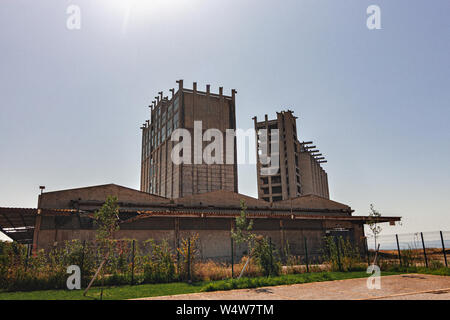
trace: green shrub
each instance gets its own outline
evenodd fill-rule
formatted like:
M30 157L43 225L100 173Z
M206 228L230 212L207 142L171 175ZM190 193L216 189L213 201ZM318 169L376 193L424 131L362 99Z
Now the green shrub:
M258 236L255 239L255 244L253 250L253 254L257 263L265 276L275 276L281 274L281 263L277 252L275 248L269 242L266 237Z
M170 282L176 279L175 266L173 256L168 243L165 239L161 244L157 244L154 240L150 240L146 242L150 247L150 254L144 258L144 283L153 283Z
M365 263L361 263L361 256L358 247L352 244L349 239L345 240L341 237L329 237L324 238L324 260L330 263L331 269L333 271L361 271L366 269Z
M178 266L178 274L181 280L192 280L196 278L195 262L199 251L198 246L198 241L199 235L195 234L187 238L181 240L180 246L177 250L180 260Z

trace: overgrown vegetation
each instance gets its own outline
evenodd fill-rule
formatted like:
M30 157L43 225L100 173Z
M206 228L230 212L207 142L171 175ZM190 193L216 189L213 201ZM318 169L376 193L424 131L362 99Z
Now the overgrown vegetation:
M181 280L185 280L192 281L192 278L196 278L195 261L197 257L199 252L198 245L198 241L199 235L195 234L186 238L182 239L180 246L177 250L179 255L180 260L178 264L178 273Z
M231 230L232 237L236 244L240 244L245 243L248 249L249 254L245 265L241 270L241 275L246 272L251 259L254 258L265 276L279 275L281 270L281 263L276 249L272 246L271 242L267 238L252 232L253 226L253 220L247 218L247 208L244 201L241 199L241 211L240 216L236 217L235 223L236 227Z
M357 246L352 245L349 239L345 239L342 237L333 237L329 236L324 238L324 243L323 258L325 262L329 263L331 271L361 271L367 269L367 264L362 261L361 255Z
M84 281L82 287L86 287L88 281L97 268L102 257L97 243L85 243L75 240L66 243L63 247L53 249L47 252L40 250L36 256L27 256L26 246L8 242L0 242L0 291L26 291L60 289L65 289L67 276L66 269L68 265L75 264L81 267ZM247 286L251 287L263 285L288 284L292 276L299 275L301 279L311 279L315 281L316 274L332 274L339 269L336 242L328 239L331 254L319 265L309 264L309 274L299 257L287 257L291 264L283 267L275 250L270 251L270 245L264 237L255 237L254 258L248 263L245 275L246 280L239 282L230 282L231 274L231 266L225 262L211 261L200 261L198 253L197 236L193 235L191 239L192 252L191 267L193 286L203 281L223 281L206 290L222 290L225 286L230 288ZM110 258L105 266L105 274L94 282L94 286L110 286L105 292L109 292L115 286L125 286L131 284L133 274L133 284L138 285L187 281L187 239L181 239L180 244L180 253L172 249L167 241L158 242L151 240L141 243L135 242L134 269L132 262L132 240L117 240L113 242ZM406 250L402 250L402 261L413 261L400 267L397 256L380 259L379 264L384 275L388 272L409 273L413 272L446 275L450 275L450 269L442 267L443 263L429 256L429 269L416 264L414 259L407 258ZM347 241L340 239L341 268L344 272L338 274L350 274L358 270L364 274L368 264L358 257L358 251L352 248ZM239 262L234 265L235 270L242 270L248 259L245 255ZM285 280L260 280L261 277L269 279L277 278L279 274ZM318 276L324 280L334 280L326 275ZM412 255L419 254L413 250ZM88 296L93 295L90 290ZM93 292L99 289L92 288ZM247 280L253 278L258 280Z
M264 276L275 276L281 274L281 262L277 251L274 247L268 240L267 238L262 236L255 237L255 244L253 252L255 259L257 263L260 267L262 271Z
M339 237L325 237L322 257L306 257L307 247L304 241L305 256L293 256L290 252L290 243L285 241L282 258L271 239L252 232L253 221L247 217L245 202L241 203L241 214L236 220L236 227L232 232L232 236L236 243L246 244L249 249L241 259L233 266L235 272L240 271L248 279L237 281L229 281L231 277L231 265L224 261L202 261L200 255L200 243L198 234L191 234L179 241L176 249L167 240L138 242L133 240L113 240L114 233L118 230L117 221L118 207L116 198L108 198L104 207L95 214L98 228L96 240L91 242L69 241L47 250L40 250L31 256L27 246L11 242L0 242L0 291L26 291L60 289L65 289L67 276L66 268L71 265L79 265L82 276L82 287L85 288L100 265L104 262L102 271L97 279L93 282L93 286L113 286L150 284L179 282L220 281L212 288L269 285L280 275L286 281L295 275L302 275L300 279L315 279L315 274L339 271L345 272L366 271L367 259L350 240ZM391 252L379 252L378 264L383 272L417 272L449 275L449 269L445 268L439 256L430 252L428 256L428 269L424 268L423 256L421 250L409 248L401 251L401 264L397 255ZM262 280L258 277L265 277L273 280Z

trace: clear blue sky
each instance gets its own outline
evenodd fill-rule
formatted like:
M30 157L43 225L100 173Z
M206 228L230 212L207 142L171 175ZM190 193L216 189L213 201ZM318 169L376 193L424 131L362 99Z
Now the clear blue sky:
M307 1L223 0L104 0L40 1L2 0L0 8L0 206L37 207L38 185L45 185L48 191L96 184L115 183L138 189L140 170L140 126L148 117L148 104L158 92L176 86L175 80L183 79L189 88L195 80L201 89L209 82L214 92L223 85L227 93L233 88L237 89L237 121L240 128L252 128L252 117L274 116L276 111L291 108L298 117L299 138L303 140L313 140L326 156L331 198L352 206L358 215L366 215L371 202L385 215L403 215L403 226L385 228L384 233L450 230L450 87L450 4L449 0L419 1L311 0ZM240 167L240 193L256 196L256 172L254 168ZM69 31L66 27L66 9L71 3L81 7L81 30ZM371 3L381 6L381 30L369 30L366 26L366 9ZM128 11L128 23L123 22Z

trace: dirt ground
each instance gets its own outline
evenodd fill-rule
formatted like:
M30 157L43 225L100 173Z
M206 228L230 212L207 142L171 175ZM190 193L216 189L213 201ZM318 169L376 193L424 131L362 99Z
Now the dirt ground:
M367 278L331 281L311 283L249 289L199 293L146 298L144 299L175 300L232 300L236 299L241 300L295 300L353 300L376 299L401 300L408 299L433 300L450 300L450 277L418 274L407 274L401 275L385 276L381 277L381 289L368 289L367 284Z

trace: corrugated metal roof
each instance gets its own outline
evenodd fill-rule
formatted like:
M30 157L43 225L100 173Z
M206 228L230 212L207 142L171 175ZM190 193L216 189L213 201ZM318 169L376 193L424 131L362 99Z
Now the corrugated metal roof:
M9 237L14 240L21 243L31 243L32 241L36 215L37 209L27 208L0 208L0 230L4 233Z

